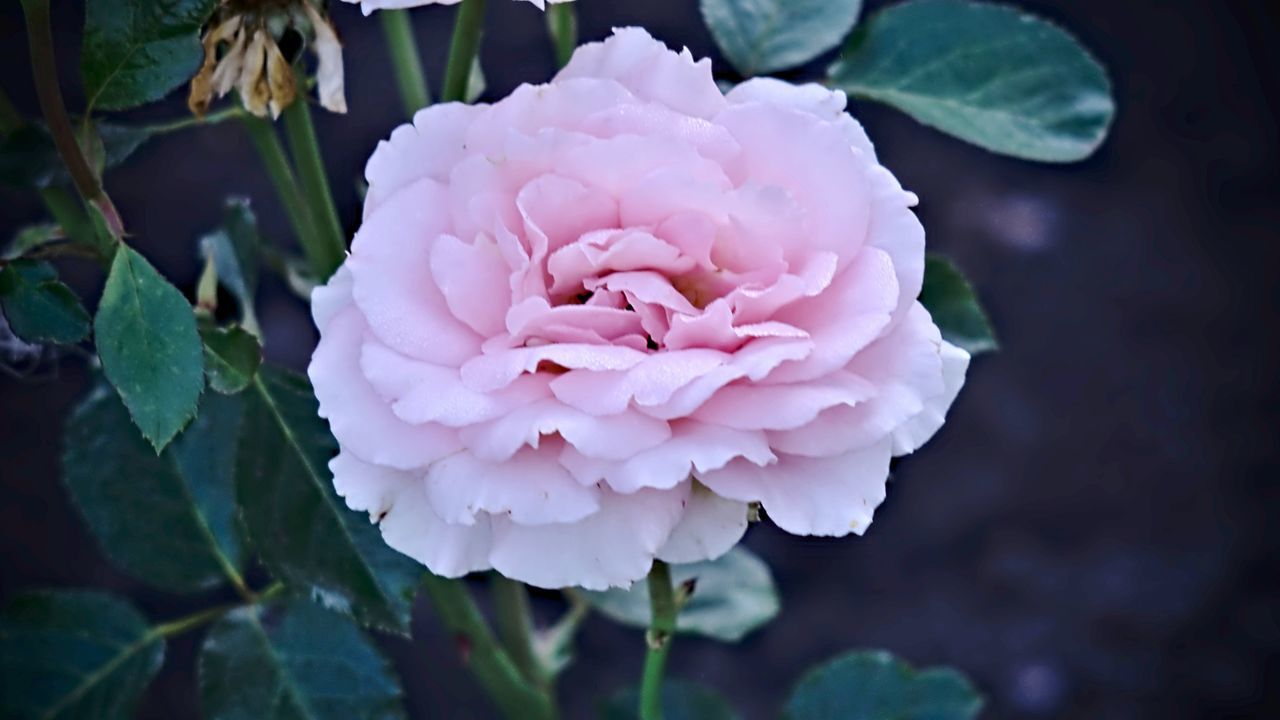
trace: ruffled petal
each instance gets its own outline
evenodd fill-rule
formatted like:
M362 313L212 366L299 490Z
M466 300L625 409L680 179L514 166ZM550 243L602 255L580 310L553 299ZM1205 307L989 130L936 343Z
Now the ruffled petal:
M664 545L679 521L688 489L683 487L670 490L645 490L629 495L602 492L598 512L574 524L522 525L502 516L493 516L493 547L490 560L497 571L510 578L541 588L579 586L589 590L603 590L613 587L625 587L647 575L656 554Z
M831 458L807 458L795 456L780 456L777 464L761 467L743 460L736 460L720 470L698 474L697 478L720 496L745 502L760 501L772 521L787 532L804 535L843 536L851 532L862 534L870 524L874 510L884 499L892 444L886 439L878 444Z
M748 526L749 504L722 498L698 483L692 489L679 524L672 532L667 542L659 551L657 558L670 563L690 563L716 559L731 549L740 541Z
M475 524L478 513L507 514L512 521L524 525L576 522L599 510L599 489L578 483L558 461L560 448L557 443L547 442L536 449L526 447L504 462L485 461L467 452L460 452L434 463L426 474L427 496L436 514L447 522L468 525Z

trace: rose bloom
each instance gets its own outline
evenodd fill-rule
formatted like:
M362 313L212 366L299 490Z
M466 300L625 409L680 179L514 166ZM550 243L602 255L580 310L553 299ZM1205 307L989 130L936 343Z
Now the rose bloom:
M489 568L538 587L620 587L645 576L655 558L678 563L718 557L740 541L755 501L779 527L796 534L834 536L864 532L884 495L891 457L914 451L937 430L963 382L969 355L946 342L920 302L925 233L910 208L918 201L883 167L840 92L768 79L750 80L723 96L713 81L709 61L674 52L634 27L580 48L551 84L523 86L494 105L443 104L424 109L380 144L366 166L369 186L363 221L345 265L312 299L321 338L308 372L341 451L331 464L337 490L353 509L369 511L389 544L446 577Z
M456 5L463 0L343 0L349 3L359 4L364 14L369 16L374 10L389 9L401 9L435 4L446 5ZM541 9L545 9L546 4L555 4L569 2L573 0L526 0Z

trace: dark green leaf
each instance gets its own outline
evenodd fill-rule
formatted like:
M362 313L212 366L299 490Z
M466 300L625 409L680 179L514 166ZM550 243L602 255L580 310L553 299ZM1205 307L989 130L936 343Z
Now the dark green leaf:
M202 709L207 720L376 720L404 718L399 684L388 663L361 630L348 619L304 601L294 601L282 607L269 609L243 608L228 614L211 629L200 652L198 667Z
M995 152L1032 160L1063 162L1079 160L1091 154L1103 141L1115 112L1110 85L1103 69L1073 37L1056 26L1011 7L960 0L912 0L878 11L852 38L830 71L832 84L853 95L888 103L923 123Z
M28 343L49 343L72 344L84 339L88 335L90 318L77 297L66 285L58 281L54 268L47 263L27 260L16 260L0 269L0 306L14 334Z
M205 345L206 372L210 388L220 393L233 394L243 391L252 380L262 360L261 348L256 337L239 327L225 328L209 328L201 332Z
M106 554L122 569L141 580L173 592L192 592L238 578L240 546L234 523L235 504L232 472L242 408L239 398L208 394L202 399L200 413L187 429L158 457L129 420L129 415L112 389L101 383L73 413L66 428L63 474L70 495Z
M758 558L740 545L716 560L671 567L672 579L677 586L696 578L695 592L679 613L677 624L679 632L702 635L726 642L735 642L772 619L779 612L779 599L769 568ZM628 590L616 589L600 592L583 592L584 597L601 613L620 623L647 629L651 617L647 581L639 581Z
M856 23L863 0L700 0L702 14L718 45L730 62L745 76L767 73L800 65L837 46Z
M161 276L142 256L127 246L121 245L113 261L94 322L95 340L106 376L122 397L134 421L158 452L181 430L195 413L198 399L204 385L203 351L192 308L180 292Z
M366 514L349 510L334 491L327 463L338 449L325 422L318 415L318 406L307 380L274 368L263 366L244 395L246 406L236 470L237 499L251 540L272 572L288 584L305 590L326 607L354 615L363 624L407 634L410 604L423 570L415 562L389 548Z
M678 679L670 679L663 682L661 700L663 720L733 720L739 716L722 696L714 691L694 683ZM639 720L639 688L632 687L614 696L602 705L600 720Z
M168 0L164 2L149 0L89 0L86 4L85 28L81 62L81 71L89 107L110 110L129 108L159 99L191 78L204 56L198 32L217 4L216 0Z
M22 189L41 188L57 185L65 185L71 182L70 176L47 131L41 124L25 125L0 141L0 184ZM144 127L131 127L100 121L93 124L97 131L92 138L103 166L108 169L119 165L155 133L152 129Z
M923 287L920 296L920 301L929 311L942 333L944 339L974 355L998 349L998 345L991 325L972 287L957 268L944 258L930 253L926 259Z
M229 198L225 204L223 222L220 228L200 239L200 255L207 260L212 256L219 283L236 298L241 310L241 324L251 333L255 335L259 333L254 307L254 296L257 289L259 273L259 249L261 241L256 218L246 198Z
M47 720L124 720L132 717L139 697L160 667L164 654L164 639L150 630L144 619L125 601L102 593L79 591L29 593L13 598L0 616L0 716L13 720L36 718Z
M857 651L841 656L808 672L801 680L787 704L784 713L785 720L968 720L977 716L983 704L982 698L964 676L950 668L935 668L918 671L884 651Z

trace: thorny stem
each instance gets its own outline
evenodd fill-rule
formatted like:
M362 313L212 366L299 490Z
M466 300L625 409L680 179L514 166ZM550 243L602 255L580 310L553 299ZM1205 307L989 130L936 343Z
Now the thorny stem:
M661 687L667 658L676 628L677 609L669 566L663 561L655 560L648 578L648 584L652 616L650 628L646 636L648 648L645 661L641 686L639 711L641 720L662 720Z
M512 720L555 720L557 713L548 695L541 693L526 681L511 658L499 644L462 582L442 578L429 574L423 582L441 621L455 635L466 663L504 715Z
M83 155L65 107L57 77L48 0L22 0L26 20L33 76L42 113L54 142L82 199L94 207L101 216L104 226L114 240L119 241L124 238L124 228L119 214Z
M485 0L463 0L459 7L454 28L442 92L442 101L447 102L464 102L471 71L479 49L484 20Z
M403 9L382 9L378 13L390 54L400 96L407 114L410 118L418 110L430 104L430 94L413 30L409 12Z

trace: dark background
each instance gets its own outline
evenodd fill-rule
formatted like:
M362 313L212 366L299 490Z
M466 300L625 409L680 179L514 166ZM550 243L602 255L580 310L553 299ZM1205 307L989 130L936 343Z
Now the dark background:
M1070 27L1110 69L1120 112L1109 142L1088 162L1060 168L987 155L878 106L855 104L885 163L919 196L931 248L952 256L978 286L1003 341L1003 351L978 360L942 434L898 467L888 498L866 538L800 539L762 525L751 530L746 543L770 562L782 591L783 613L739 647L682 638L675 647L672 674L700 680L726 693L748 718L772 717L802 669L848 648L884 647L919 665L954 664L971 674L990 700L987 718L1264 718L1280 696L1276 430L1280 413L1276 325L1280 168L1276 120L1277 22L1269 2L1025 0L1019 4ZM168 619L210 603L210 597L175 598L148 589L109 567L58 485L60 424L86 383L83 361L64 357L26 382L0 377L0 600L32 586L104 587L127 593L152 617ZM227 124L154 139L106 180L139 246L167 276L189 289L196 278L195 238L216 225L225 194L251 195L269 238L287 242L288 228L244 131ZM377 20L344 5L333 10L345 43L350 115L317 117L343 219L357 218L356 179L373 145L402 119ZM489 710L426 606L420 604L413 641L385 640L403 675L413 717L482 718ZM493 0L483 58L492 98L548 77L553 67L540 13L525 4ZM639 677L641 635L593 618L584 627L577 661L561 684L571 717L588 717L596 698ZM667 43L716 57L693 0L579 0L583 37L598 40L613 25L641 24ZM264 288L260 309L271 359L301 368L315 339L304 307L276 282ZM192 666L197 637L172 642L166 666L142 703L146 718L198 718ZM35 108L16 2L0 11L0 82L25 112ZM78 107L79 3L56 2L55 17L69 106ZM452 11L430 7L413 12L421 45L437 88ZM33 196L0 191L0 238L42 215ZM68 264L64 272L94 298L101 278L91 266ZM182 99L126 117L155 119L181 116Z

